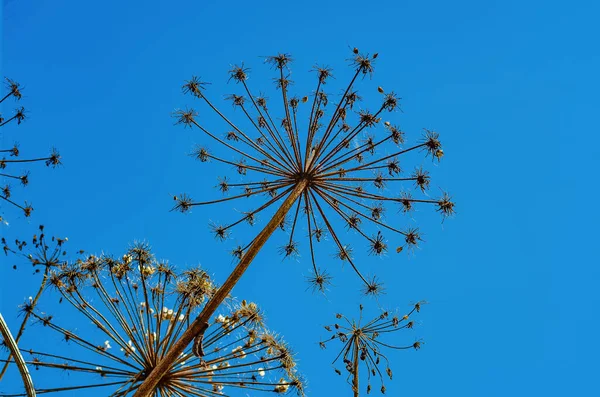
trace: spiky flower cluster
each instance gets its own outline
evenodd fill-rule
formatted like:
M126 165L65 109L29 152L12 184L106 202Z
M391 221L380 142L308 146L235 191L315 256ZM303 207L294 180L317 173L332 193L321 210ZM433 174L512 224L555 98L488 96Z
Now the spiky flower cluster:
M49 284L64 306L56 316L33 308L28 310L41 328L32 344L23 348L29 365L38 370L65 371L74 374L55 386L37 386L37 393L65 392L93 388L109 391L106 395L121 396L132 395L157 363L179 337L217 288L206 272L200 268L192 268L178 273L167 262L158 262L145 244L136 244L123 255L117 258L106 255L85 257L51 270ZM163 378L153 393L154 396L207 396L230 395L240 388L243 393L248 390L282 393L294 390L303 393L302 383L296 371L294 358L288 346L264 328L262 315L256 304L243 301L238 304L231 302L223 305L206 330L202 343L198 348L201 352L200 357L195 357L190 346L171 366L168 375ZM55 337L70 345L67 349L59 344L46 343L53 338L47 332L54 333ZM85 327L86 322L94 325L91 329ZM16 396L25 394L1 394Z
M24 186L29 185L29 170L25 170L20 173L16 172L4 171L9 167L36 162L43 162L48 167L56 167L61 164L61 157L58 151L53 148L47 157L28 158L24 159L18 157L21 155L18 143L14 143L11 147L5 147L0 143L0 175L3 179L15 181ZM29 217L33 211L33 207L26 200L21 204L13 200L12 195L13 191L11 185L7 183L0 187L0 203L5 202L21 210L25 217ZM27 113L23 106L17 108L11 116L5 119L0 113L0 127L5 127L11 124L15 124L20 125L27 117ZM10 79L6 78L6 86L8 93L0 99L0 104L11 97L18 101L22 98L22 88L20 84ZM6 222L3 218L0 213L0 221Z
M24 257L35 269L34 273L39 273L43 268L43 276L38 290L35 296L30 297L21 305L21 309L24 313L24 317L15 338L15 342L18 343L23 335L28 322L46 286L50 272L62 266L66 263L64 259L66 252L64 248L67 238L53 237L48 239L45 234L43 225L39 225L39 233L34 234L30 241L31 246L24 240L15 240L14 245L10 245L3 236L0 240L0 243L6 256L10 254ZM5 363L0 371L0 381L6 371L13 356L9 356ZM16 263L12 268L17 269Z
M332 342L336 341L341 342L342 348L334 360L333 365L341 361L347 374L348 381L352 386L355 396L359 395L359 367L364 366L367 370L367 381L366 394L372 391L371 378L378 377L381 383L380 390L384 394L386 390L384 382L384 376L392 380L393 374L388 357L381 350L382 348L391 350L420 349L422 342L418 341L404 346L397 346L382 342L381 338L404 329L411 329L415 326L411 316L415 311L419 312L424 302L417 302L409 313L401 316L393 315L385 312L363 324L363 305L360 306L360 316L358 321L352 320L341 314L335 315L339 322L324 327L331 334L329 338L319 343L323 350ZM342 375L342 371L334 366L334 370L338 375Z
M48 239L45 233L45 226L39 225L39 233L34 233L29 243L25 240L16 239L13 245L9 244L4 236L0 240L0 244L5 255L13 254L25 257L28 262L35 268L36 273L40 272L40 268L44 268L46 272L64 265L65 261L63 257L67 254L64 248L65 243L69 240L65 237L59 237L53 236ZM13 265L13 269L17 269L17 265Z
M378 294L383 288L375 277L364 276L355 262L352 247L343 241L339 230L345 228L365 239L367 252L376 256L386 255L392 243L397 253L406 248L414 248L422 239L419 230L413 227L402 229L387 220L388 204L398 204L400 212L409 212L418 204L432 204L444 217L454 214L454 205L447 193L434 200L426 195L430 185L430 174L419 166L405 176L399 160L412 152L421 151L435 160L441 160L443 152L438 133L426 129L421 140L412 145L405 145L404 131L385 119L400 107L400 98L393 92L377 87L382 100L371 110L358 106L361 99L354 85L359 78L372 75L378 54L362 55L355 49L351 64L355 73L335 104L324 90L333 75L329 67L314 67L317 76L316 89L311 95L293 96L290 92L289 66L292 60L288 53L267 57L266 61L276 70L275 84L281 95L279 118L272 113L273 107L264 95L254 95L247 84L249 69L243 65L232 67L229 78L240 85L242 92L228 97L234 108L243 114L242 119L235 122L218 109L206 92L207 84L196 77L183 84L183 90L204 102L224 123L222 127L208 126L199 120L199 113L191 108L174 112L178 124L199 129L222 149L230 151L230 155L220 155L202 144L194 150L193 156L200 161L220 163L232 168L239 175L236 179L220 177L217 187L227 197L211 201L195 202L186 194L176 196L175 210L186 212L194 207L237 200L247 200L252 204L256 198L266 197L235 221L227 224L211 223L211 229L217 239L224 240L230 236L234 227L243 224L255 225L259 217L279 202L292 200L295 204L288 210L291 217L282 217L279 226L290 233L279 252L285 257L297 257L300 251L299 234L307 235L313 274L309 279L315 290L324 291L332 277L317 264L316 245L328 237L333 241L335 255L340 261L349 263L363 283L367 294ZM231 251L236 258L242 259L256 239L237 246ZM393 233L394 237L389 243L383 232ZM424 197L414 198L410 187ZM368 232L367 227L375 227L375 232Z

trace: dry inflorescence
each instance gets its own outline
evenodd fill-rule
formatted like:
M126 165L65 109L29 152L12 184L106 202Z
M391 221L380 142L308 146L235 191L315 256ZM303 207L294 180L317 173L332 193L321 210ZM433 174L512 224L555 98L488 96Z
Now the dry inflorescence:
M365 390L368 395L372 389L371 378L380 378L380 393L385 393L386 389L384 381L385 377L392 379L393 374L388 356L381 350L393 350L420 349L423 342L419 340L403 346L397 346L381 341L391 334L401 330L412 329L415 324L411 316L416 312L420 312L421 306L426 302L417 302L409 313L402 315L391 315L386 311L367 322L363 323L363 305L360 306L360 316L358 321L352 320L341 314L336 315L338 322L324 327L331 334L329 338L319 343L321 348L325 349L329 344L338 342L342 344L342 348L333 361L334 365L341 361L347 373L348 382L351 386L355 396L359 396L359 367L365 367L367 371L367 385ZM334 366L335 373L342 376L342 371Z
M45 312L32 305L23 306L22 310L36 320L38 328L35 332L36 338L21 349L29 366L41 371L69 372L72 376L62 379L58 386L36 385L37 393L68 392L100 387L106 395L124 396L133 394L211 296L217 288L207 273L198 267L178 272L166 262L157 261L146 244L136 244L120 257L90 255L72 262L64 262L50 270L48 284L54 294L58 294L61 310L55 313ZM182 353L154 390L153 396L216 396L253 390L280 393L295 391L303 395L303 383L296 371L296 365L290 348L274 334L265 329L261 312L255 303L226 301L207 327L202 340ZM18 393L0 393L3 397L25 395ZM58 343L47 343L54 338Z
M175 111L176 124L197 128L219 146L215 152L204 146L198 146L193 154L200 162L216 162L232 168L242 177L253 176L251 181L238 182L226 177L219 178L216 188L228 197L196 203L188 194L176 196L174 210L188 212L194 207L240 200L261 201L237 220L229 224L211 223L211 229L218 240L228 240L234 227L241 224L255 225L259 215L263 215L271 208L278 208L266 217L268 223L250 242L236 246L231 252L240 261L202 311L135 393L135 397L148 397L168 374L169 368L192 341L196 344L204 338L204 325L239 281L258 253L277 229L289 229L289 236L280 251L285 258L299 255L298 233L303 223L308 240L313 273L309 280L316 291L325 291L332 277L317 265L316 244L330 236L336 248L335 257L350 264L364 285L364 293L374 296L384 291L378 277L363 275L353 257L353 247L343 243L339 234L340 224L359 234L366 241L369 252L376 256L386 254L388 242L382 235L382 231L393 233L399 240L396 251L414 247L423 239L417 228L411 227L403 230L389 224L384 217L387 204L397 203L405 213L417 204L433 205L445 217L454 214L454 205L447 193L434 200L425 194L431 185L429 173L420 167L406 177L401 175L400 158L411 152L421 151L434 160L441 160L443 152L438 133L426 130L420 142L404 148L404 134L400 128L382 117L398 109L400 98L393 92L377 89L382 98L372 111L358 108L357 104L361 99L354 86L358 78L372 75L378 54L363 55L355 48L351 64L354 71L353 76L330 114L330 99L324 88L333 73L329 67L317 67L317 85L311 102L308 96L298 97L289 95L289 66L292 60L287 53L265 58L276 71L275 86L280 91L282 112L280 118L275 118L265 95L253 95L247 83L249 70L242 65L231 68L229 77L243 88L242 94L232 94L227 97L234 107L243 113L248 128L232 121L220 111L206 93L207 83L194 76L181 88L206 104L226 125L226 132L218 132L201 120L197 111L189 109ZM388 186L411 184L423 198L413 198L412 194L390 193ZM299 122L302 105L310 102L304 113L309 121L304 126ZM388 145L399 146L382 155L376 152ZM376 227L378 233L368 233L366 226ZM379 125L383 125L383 136L376 136ZM218 149L229 151L226 155L219 155ZM232 153L239 157L230 159Z
M33 266L35 275L43 270L43 276L37 293L21 305L21 307L24 317L15 338L15 343L19 343L29 320L40 299L45 288L51 271L62 266L66 263L64 259L66 252L64 247L68 239L59 237L53 237L47 238L44 231L44 225L39 225L39 233L34 234L29 243L27 241L18 239L14 241L14 245L9 244L3 236L0 240L3 252L7 256L11 254L23 257ZM1 381L13 357L10 354L0 372L0 381ZM12 268L17 269L16 263Z
M0 177L6 180L16 182L23 186L27 186L29 183L30 170L24 170L20 172L12 170L15 166L38 162L42 162L48 167L55 168L61 164L61 157L58 151L53 148L48 156L44 157L30 158L20 158L21 151L18 143L14 143L11 147L5 147L3 143L0 146ZM4 202L21 210L25 217L29 217L34 209L27 201L20 203L14 200L13 195L13 189L9 183L0 186L0 203ZM27 118L27 113L24 107L17 107L12 115L5 119L0 114L0 127L5 127L16 124L19 125ZM0 104L11 97L17 101L21 100L22 96L22 88L20 84L10 79L6 78L6 86L8 93L0 99ZM0 213L0 222L7 222Z
M423 237L416 227L398 228L396 221L390 222L389 212L408 212L418 205L431 205L445 217L454 214L454 203L446 192L436 199L426 195L431 183L429 173L419 166L405 175L399 161L410 153L420 151L438 162L444 154L438 132L425 130L420 141L407 146L402 128L386 120L400 107L400 98L393 92L377 87L382 100L370 110L358 105L361 98L355 87L359 78L372 75L378 54L362 55L355 48L351 62L354 73L342 95L334 101L324 90L332 77L332 68L316 67L316 90L309 96L293 96L288 90L292 82L289 78L290 54L279 54L265 59L276 71L275 83L281 97L278 106L283 110L276 116L273 112L274 105L263 95L254 95L248 84L250 70L243 65L231 67L228 78L240 86L242 93L227 96L235 110L242 112L241 119L235 122L219 110L207 92L207 84L195 76L183 85L183 91L199 99L224 122L222 127L206 125L197 110L187 109L175 112L176 123L199 129L212 141L218 144L214 150L200 144L192 154L201 163L214 162L230 167L239 175L235 178L220 177L216 188L227 197L210 201L196 202L187 194L176 196L175 210L186 212L197 206L243 200L257 204L254 208L244 211L239 219L227 224L211 222L211 230L217 240L226 240L231 237L233 228L242 224L255 225L261 216L273 220L268 211L279 203L294 203L277 218L279 228L288 231L289 236L279 250L283 257L297 257L301 251L300 236L306 234L313 274L308 278L315 291L325 291L332 277L320 264L324 262L315 254L316 246L325 239L331 239L335 248L334 257L350 265L361 280L366 294L377 294L383 290L377 278L364 275L353 257L353 247L343 241L340 229L352 231L365 240L367 252L375 256L385 255L393 243L396 252L416 247ZM259 249L266 240L257 241L258 237L236 246L230 252L241 262L249 251ZM389 211L389 204L397 204L399 211ZM411 188L421 197L414 198ZM384 233L392 234L389 242Z

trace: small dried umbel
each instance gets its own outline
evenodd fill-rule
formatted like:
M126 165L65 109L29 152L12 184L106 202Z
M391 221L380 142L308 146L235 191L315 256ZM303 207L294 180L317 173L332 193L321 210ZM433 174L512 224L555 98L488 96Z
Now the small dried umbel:
M0 178L4 180L0 188L0 222L7 222L2 215L3 212L1 203L8 203L10 207L15 207L19 209L25 217L29 217L33 211L33 207L26 201L19 203L13 197L13 188L10 184L10 181L26 187L29 183L29 170L14 170L16 167L38 162L44 163L48 167L55 168L61 164L61 156L57 150L53 148L48 156L44 157L20 158L21 152L19 146L16 142L12 147L4 147L0 146ZM27 113L24 107L21 106L16 109L13 114L5 118L0 113L0 127L6 127L10 125L20 125L27 117ZM11 97L18 102L22 97L21 92L22 88L20 84L10 79L6 78L6 87L8 91L0 100L0 104Z
M224 122L210 127L201 121L201 113L190 109L175 111L176 123L199 129L216 147L198 146L192 155L201 162L222 164L241 175L235 178L220 177L216 188L227 197L210 201L196 202L187 195L176 196L174 210L186 212L197 206L245 200L250 208L243 211L243 217L212 227L213 236L220 241L227 240L236 226L257 224L254 219L259 213L262 219L275 219L276 223L285 225L285 216L291 213L291 220L285 228L288 235L279 250L283 257L298 257L303 248L298 235L307 235L313 274L308 278L316 291L325 291L329 279L320 268L316 245L325 238L330 240L340 261L349 263L363 283L368 294L380 291L361 271L350 252L360 249L343 242L342 230L346 229L364 239L365 250L374 256L385 256L391 246L398 252L406 248L414 248L422 240L418 229L413 227L399 228L397 220L385 219L384 214L401 213L420 205L431 205L445 217L454 214L454 204L446 192L438 200L427 195L431 182L429 173L419 166L410 174L401 176L400 160L419 150L439 162L443 153L438 132L425 130L421 140L405 147L404 131L385 119L400 108L400 98L393 92L384 90L381 86L372 88L381 101L357 111L355 106L361 99L354 87L357 79L373 75L377 53L371 56L354 49L350 64L355 72L335 104L324 88L334 74L330 67L316 67L316 90L309 96L292 96L288 91L291 84L288 74L292 59L288 53L267 57L266 61L276 71L275 86L278 91L280 114L274 115L264 94L254 95L248 84L250 69L242 65L233 67L229 72L229 80L238 84L241 92L226 97L240 117L235 122L220 111L206 92L208 84L193 76L181 89L200 100ZM276 228L266 228L255 238L231 251L240 263L260 249ZM398 204L397 210L385 211L388 204ZM424 197L414 197L408 190L413 190ZM268 211L278 206L280 210L273 214Z
M61 310L56 313L46 313L34 308L30 311L37 322L36 338L23 348L27 363L37 370L73 374L69 376L40 376L36 393L82 393L85 389L98 388L103 395L122 396L132 395L212 295L217 288L206 272L198 267L178 272L166 262L157 261L146 244L136 244L120 257L92 255L61 266L51 272L50 285L53 292L59 295L62 303ZM303 395L302 382L296 371L294 357L289 347L277 337L265 329L261 312L256 304L244 301L237 303L228 300L206 327L203 339L183 352L171 366L167 374L152 392L152 396L213 396L239 394L266 392L284 393L294 390ZM54 380L55 385L42 385L43 380L50 383Z
M372 391L372 378L380 378L380 391L385 395L384 377L392 379L393 375L389 358L382 350L392 350L420 349L422 342L418 341L402 346L395 346L381 340L390 338L390 333L395 333L401 330L411 329L414 327L413 314L420 311L421 307L424 301L415 303L410 313L400 316L396 315L392 316L388 312L384 312L371 320L363 323L363 307L360 305L360 315L358 321L352 320L341 314L335 315L338 322L324 327L331 335L325 340L320 342L321 349L326 349L329 344L341 343L342 347L333 362L335 372L339 375L347 373L348 382L351 386L355 397L359 396L360 389L359 384L359 369L364 367L367 371L367 385L364 389L367 395ZM339 369L335 364L343 364L344 370Z
M20 307L23 314L23 319L15 339L15 343L19 342L24 333L26 326L44 291L52 271L60 268L65 265L64 257L66 254L65 245L68 240L67 238L53 237L47 238L44 231L44 226L40 225L38 229L39 233L35 233L29 242L22 240L15 240L14 245L10 245L3 236L0 240L5 256L14 255L18 257L22 257L33 266L35 275L43 270L43 276L37 293L24 302ZM0 381L4 375L13 356L9 356L5 363L0 371ZM12 268L17 269L16 263Z

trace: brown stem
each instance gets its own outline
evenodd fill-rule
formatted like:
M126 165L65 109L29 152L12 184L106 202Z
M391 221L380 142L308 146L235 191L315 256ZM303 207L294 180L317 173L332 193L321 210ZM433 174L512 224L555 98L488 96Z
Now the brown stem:
M370 166L384 161L411 151L426 146L426 142L407 149L402 150L370 162L362 165L345 170L346 173L358 170L363 170ZM320 177L326 177L337 173L340 171L335 171L327 173L327 171L335 167L337 167L351 160L352 159L348 159L343 162L338 163L323 169L319 169Z
M6 95L1 99L0 98L0 103L1 103L12 95L13 95L13 92L12 91Z
M283 71L283 67L281 65L279 68L280 72L282 95L283 103L285 111L287 123L284 127L288 134L295 158L298 166L298 170L302 170L302 161L300 155L300 148L297 141L292 129L292 120L290 114L288 105L289 103L287 97L287 84L283 83L284 79Z
M35 308L40 297L45 287L50 269L47 265L46 267L40 287L35 297L31 303L31 310L27 311L15 339L15 343L18 344L22 336L29 318L31 314ZM13 356L11 353L8 358L5 364L0 373L0 381L4 375Z
M3 163L20 163L35 162L51 160L53 158L51 157L48 157L44 158L27 159L21 160L3 160Z
M15 206L22 210L26 210L24 209L26 208L13 201L9 199L5 196L0 194L0 199L2 199Z
M17 116L15 115L11 117L5 121L0 123L0 127L1 127L8 123L17 118Z
M200 335L210 318L231 291L247 269L254 258L268 239L277 228L295 202L302 194L308 183L307 179L298 180L296 187L285 200L262 231L257 236L236 267L224 283L206 305L200 314L157 364L135 393L133 397L148 397L152 395L156 387L162 378L170 369L172 365L195 337Z
M358 363L358 358L359 348L358 341L355 342L354 354L354 358L353 379L353 386L352 386L354 394L354 397L359 397L359 384L358 367L359 361Z
M8 327L0 313L0 330L3 337L8 347L11 351L14 356L15 356L15 360L25 386L28 397L35 397L36 394L32 380L24 360L20 352L17 344L13 338Z
M279 133L275 125L272 121L267 111L266 104L263 110L273 125L274 129L271 129L265 119L267 130L273 139L275 143L279 149L284 154L279 156L285 163L293 168L293 161L290 156L284 143L283 139ZM257 111L260 116L264 118L264 117L259 107L250 91L248 86L243 79L242 83L248 95ZM268 141L267 137L261 132L261 135Z

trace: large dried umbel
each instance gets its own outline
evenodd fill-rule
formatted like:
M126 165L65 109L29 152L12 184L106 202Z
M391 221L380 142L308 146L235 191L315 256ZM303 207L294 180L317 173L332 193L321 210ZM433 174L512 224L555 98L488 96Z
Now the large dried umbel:
M29 170L24 170L20 172L12 170L17 166L37 162L42 162L48 167L56 167L61 164L61 157L56 149L52 149L49 155L44 157L20 158L20 150L19 146L16 142L10 147L5 147L3 142L0 145L0 177L8 181L16 182L23 186L29 185ZM33 211L33 207L28 202L18 203L12 196L12 189L10 183L0 185L0 203L5 202L12 206L21 210L25 217L29 217ZM5 118L0 114L0 127L5 127L16 124L19 125L28 117L24 107L21 106L16 109L12 115ZM20 84L10 79L6 78L6 86L8 93L0 99L0 104L11 97L18 101L22 98L22 88ZM0 213L0 221L4 220Z
M247 83L249 69L242 65L231 68L230 78L239 84L244 93L227 97L235 108L243 113L248 129L232 121L219 110L205 92L207 83L195 77L183 84L183 93L189 93L204 103L223 120L226 131L219 131L199 120L199 113L193 109L175 111L176 124L197 128L220 148L231 152L222 156L200 145L193 154L201 162L213 161L233 168L241 177L252 176L251 180L240 183L220 177L217 188L229 197L197 203L186 194L176 196L174 210L185 212L197 206L233 201L265 198L235 221L224 225L212 223L211 227L216 239L223 240L228 237L233 227L244 223L255 224L257 216L262 215L280 201L275 212L266 216L267 224L249 243L236 246L232 252L240 261L221 287L136 393L136 397L149 396L181 352L195 339L202 339L204 324L240 279L264 244L277 229L290 227L289 236L281 251L284 256L295 256L299 251L298 236L303 233L308 236L313 275L309 278L316 290L324 291L331 276L318 267L314 247L327 234L333 240L338 258L351 266L363 282L366 294L375 295L383 290L376 277L366 277L359 270L352 256L352 247L343 243L339 234L340 224L364 237L368 250L375 255L383 255L387 250L388 244L381 231L390 232L399 238L398 252L405 246L413 247L422 239L416 228L402 230L385 222L383 218L385 205L394 202L407 211L415 204L431 204L446 217L454 212L454 205L446 193L439 199L415 198L408 194L386 192L384 187L402 183L412 185L423 194L430 186L429 174L419 167L410 176L400 177L399 157L419 150L439 161L443 154L437 132L427 131L420 142L406 148L396 147L389 154L375 155L376 151L390 144L399 145L404 143L403 131L381 118L399 108L399 98L392 92L386 92L379 87L382 99L373 111L356 109L360 98L354 87L357 78L373 74L376 55L362 55L355 49L352 60L353 76L328 118L325 111L333 106L323 88L333 72L328 67L317 67L317 86L307 111L308 121L304 126L299 120L302 104L309 103L309 96L295 97L287 93L291 82L287 73L291 58L286 53L266 58L276 71L276 87L280 92L282 112L278 117L274 116L266 97L252 93ZM383 123L384 136L375 138L375 131ZM377 232L366 232L366 225L378 228ZM298 230L305 224L304 232Z
M37 393L66 392L102 387L104 395L124 396L133 394L163 355L189 324L190 320L212 295L216 288L207 273L200 268L191 268L179 273L167 263L157 261L145 244L134 245L123 257L89 256L51 271L49 285L59 295L63 305L60 311L54 315L35 309L30 312L39 324L38 334L50 341L53 334L67 344L53 349L48 343L21 347L29 365L36 369L60 372L65 371L73 374L54 386L36 385ZM153 392L153 396L200 396L245 395L249 390L282 393L294 390L303 395L302 383L296 371L293 355L285 343L264 328L261 312L254 303L243 301L238 304L231 302L222 305L217 316L208 324L202 342L195 348L199 357L192 353L192 347L181 354ZM0 393L3 397L23 395ZM94 327L86 328L85 323L91 323Z
M185 213L195 206L246 200L252 208L244 211L237 220L226 224L210 224L216 239L225 240L236 226L244 224L254 225L259 216L272 220L266 213L279 202L293 202L289 210L279 214L278 227L289 230L289 236L279 252L285 257L295 257L300 251L300 237L307 236L313 274L309 278L316 290L324 291L330 278L319 263L315 248L325 238L329 238L335 247L334 256L350 265L365 285L365 293L375 294L381 291L381 285L361 272L351 253L354 248L343 241L341 230L348 229L364 238L366 251L375 256L386 255L391 244L397 253L405 248L414 248L422 239L417 228L400 228L386 220L386 214L410 211L415 205L430 204L446 217L454 213L454 205L447 193L438 198L430 198L426 193L431 182L428 172L419 167L405 175L401 175L408 164L400 165L400 160L410 152L421 151L435 160L441 160L443 153L438 133L426 129L420 141L405 146L404 131L385 119L398 109L400 100L394 92L386 92L380 87L381 100L372 110L358 109L360 97L354 87L357 79L372 74L377 55L360 55L356 49L351 62L355 72L335 105L324 89L332 76L332 69L325 67L315 67L317 82L312 98L292 96L288 90L291 83L287 72L291 61L290 55L280 54L266 59L276 70L276 85L282 96L278 107L284 109L277 116L272 113L273 107L264 96L255 95L247 84L249 69L243 66L234 66L230 72L230 80L237 82L243 92L227 97L241 114L242 119L234 122L218 109L206 91L207 84L194 77L183 85L183 91L197 97L222 119L223 126L207 126L194 109L176 111L177 123L200 129L217 147L198 146L192 155L201 162L215 162L230 166L245 180L238 182L228 178L220 178L217 188L228 197L204 202L195 202L186 194L176 197L175 209ZM248 251L257 248L256 239L234 247L232 254L240 261ZM221 148L232 153L219 155ZM388 204L396 204L397 208L389 208ZM383 236L389 232L390 240Z
M348 374L347 379L352 388L355 397L359 396L359 367L365 367L367 371L367 385L365 390L368 395L371 391L371 378L380 378L380 392L385 393L384 377L392 379L393 375L387 355L383 353L382 349L396 350L417 349L421 347L422 342L418 341L402 346L396 346L383 341L390 337L388 334L413 328L414 322L411 317L415 311L419 312L423 302L417 302L410 312L402 316L394 315L385 312L363 324L363 307L360 305L360 316L358 321L352 320L341 314L336 315L338 322L334 324L325 326L326 330L332 334L329 338L319 344L324 349L331 343L342 343L342 348L334 359L333 364L343 363L345 370ZM341 376L343 371L334 367L336 373Z
M24 317L15 338L15 343L19 343L34 309L35 309L48 281L51 271L64 266L66 252L64 246L68 239L67 238L53 237L47 238L44 231L44 225L39 225L39 233L34 234L30 241L30 245L26 240L15 240L14 245L10 245L3 236L0 240L0 243L6 256L13 254L17 256L22 257L34 267L34 274L43 271L43 275L37 293L21 305ZM2 379L12 358L9 354L8 359L0 371L0 380ZM12 265L15 270L17 265Z

